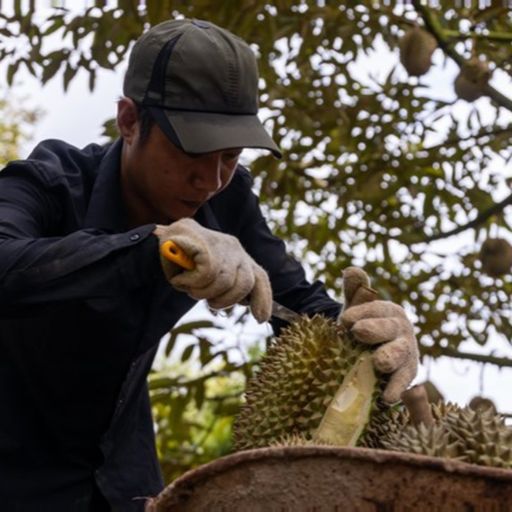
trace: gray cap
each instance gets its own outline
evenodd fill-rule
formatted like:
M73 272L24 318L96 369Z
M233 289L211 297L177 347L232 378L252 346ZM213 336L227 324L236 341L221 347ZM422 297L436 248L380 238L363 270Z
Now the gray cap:
M209 22L198 20L170 20L157 25L141 36L132 50L123 87L124 95L141 104L148 106L156 122L174 144L189 153L203 153L231 148L261 148L270 150L277 157L282 156L279 148L266 131L257 116L258 108L258 71L255 55L244 40Z

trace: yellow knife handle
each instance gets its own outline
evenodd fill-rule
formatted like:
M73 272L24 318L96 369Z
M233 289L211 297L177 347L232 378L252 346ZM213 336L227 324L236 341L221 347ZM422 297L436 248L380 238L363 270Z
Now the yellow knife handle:
M163 242L160 246L160 252L163 257L172 262L178 265L186 270L192 270L195 268L195 264L193 260L189 257L181 247L171 240Z

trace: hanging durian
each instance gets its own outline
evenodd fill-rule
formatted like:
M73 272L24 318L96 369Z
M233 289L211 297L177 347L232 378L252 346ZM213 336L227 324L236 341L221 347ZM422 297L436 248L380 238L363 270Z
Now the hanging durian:
M454 89L458 97L467 101L472 102L484 95L486 87L491 77L491 72L489 69L488 63L477 58L472 58L462 66L459 73L454 82Z
M507 240L500 238L490 238L485 240L480 250L479 256L482 266L482 271L492 277L496 278L512 271L512 247Z
M476 411L480 410L491 409L494 414L497 414L497 410L495 404L491 399L481 396L474 396L470 401L468 405L470 408Z
M410 76L421 76L428 72L431 66L431 61L432 55L437 46L437 41L429 32L417 26L408 30L400 40L399 44L400 56L400 60Z

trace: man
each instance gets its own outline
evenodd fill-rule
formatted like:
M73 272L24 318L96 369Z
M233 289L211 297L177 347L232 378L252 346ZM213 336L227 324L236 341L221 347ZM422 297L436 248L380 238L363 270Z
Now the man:
M12 162L0 173L0 274L1 278L0 357L0 494L4 511L142 511L145 497L157 495L162 486L155 450L146 380L160 338L200 299L206 299L212 308L223 308L249 299L253 315L261 322L270 320L272 298L297 312L338 317L342 306L328 297L320 283L307 283L301 265L286 255L283 242L271 234L261 214L248 171L237 164L241 151L245 147L265 148L280 157L279 150L257 118L258 77L255 58L247 44L228 32L204 21L181 20L162 23L143 35L132 51L117 114L120 139L111 145L76 148L52 139L39 144L27 160ZM389 402L396 401L415 375L418 355L412 327L399 305L377 301L350 309L351 318L343 318L362 342L382 343L375 353L376 368L393 374L385 396ZM183 272L159 257L159 246L168 239L178 243L194 261L195 269Z

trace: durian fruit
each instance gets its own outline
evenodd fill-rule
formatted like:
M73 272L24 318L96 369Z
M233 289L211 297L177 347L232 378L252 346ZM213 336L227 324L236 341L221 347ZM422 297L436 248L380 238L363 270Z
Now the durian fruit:
M441 404L431 405L434 422L430 425L421 424L415 425L409 425L402 429L396 429L388 435L381 437L380 442L385 449L455 459L470 463L504 468L508 469L512 468L512 428L506 425L503 418L490 408L476 411L468 407L462 408L453 404Z
M454 83L454 89L458 97L467 101L472 102L484 95L486 86L490 80L491 72L489 69L488 63L477 58L472 58L463 65Z
M494 414L497 414L497 410L495 404L491 399L481 396L474 396L470 401L468 405L470 408L476 411L488 409L491 409Z
M397 435L403 431L410 421L410 416L406 408L399 406L389 408L385 408L381 411L373 415L371 421L367 426L365 431L358 442L358 446L368 448L382 449L386 448L385 443L387 439L394 439Z
M283 447L306 446L317 446L319 445L334 446L336 445L325 440L320 442L311 438L307 438L306 435L296 433L294 434L285 435L280 438L274 441L270 442L269 447Z
M437 46L437 41L431 33L417 26L409 29L401 39L399 43L400 61L410 76L421 76L428 72L431 66L431 61L432 55Z
M500 238L490 238L485 240L480 250L479 256L482 266L482 271L492 277L496 278L512 271L512 247L507 240Z
M462 409L459 405L449 402L439 401L439 402L431 404L431 409L433 418L435 422L438 422L445 419L449 417L456 417L460 415Z
M410 425L405 428L393 439L384 441L384 447L392 450L437 457L441 457L454 458L460 460L465 460L461 443L450 435L450 432L445 429L443 425L435 424L428 426L421 423L417 426Z
M383 449L388 448L389 443L402 433L406 427L413 423L411 417L409 410L401 404L390 407L383 408L378 414L373 416L371 422L367 427L363 435L358 442L358 446L370 448L374 448ZM454 404L440 401L429 405L431 409L431 414L434 422L446 417L449 414L458 414L461 408Z
M458 441L464 448L464 457L467 462L484 465L508 468L512 468L512 429L506 426L504 418L496 414L490 408L475 411L469 407L461 409L460 414L450 414L445 417L443 422L452 437Z
M319 431L323 417L331 403L341 411L346 411L354 417L345 417L345 422L348 426L353 418L357 419L353 425L348 427L349 433L341 435L355 444L355 438L362 434L360 426L368 422L369 417L378 412L381 405L378 400L382 392L384 384L381 379L370 385L366 384L359 390L358 383L366 382L369 369L373 372L371 362L364 355L368 349L362 344L355 342L344 328L331 319L320 316L309 318L305 317L287 327L272 343L262 361L259 372L247 383L246 400L234 424L234 439L237 450L294 442L300 439L306 444L311 440L316 444L339 444L340 439L327 433L331 432L331 419L325 418ZM338 400L340 388L344 390L342 403L332 402L336 395ZM362 407L351 408L357 401ZM354 367L359 368L359 373L355 370L350 374Z

